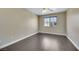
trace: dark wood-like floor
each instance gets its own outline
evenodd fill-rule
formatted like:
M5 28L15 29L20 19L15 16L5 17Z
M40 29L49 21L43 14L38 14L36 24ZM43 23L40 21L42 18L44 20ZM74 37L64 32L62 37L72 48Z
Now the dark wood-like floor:
M69 40L64 36L55 35L40 33L37 34L32 36L21 41L9 46L0 50L4 51L77 51L77 50Z

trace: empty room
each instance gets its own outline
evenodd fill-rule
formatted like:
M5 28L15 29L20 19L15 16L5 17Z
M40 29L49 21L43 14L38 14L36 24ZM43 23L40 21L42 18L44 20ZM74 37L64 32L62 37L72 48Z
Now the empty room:
M0 51L78 51L79 49L79 8L0 8Z

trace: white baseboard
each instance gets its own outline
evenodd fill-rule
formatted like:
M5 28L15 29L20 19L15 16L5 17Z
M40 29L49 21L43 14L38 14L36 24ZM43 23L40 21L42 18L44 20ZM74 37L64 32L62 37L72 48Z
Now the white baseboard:
M70 37L65 34L56 33L52 33L42 32L38 32L41 33L52 34L59 35L66 36L70 41L76 48L78 51L79 49L79 48L75 42L70 39Z
M29 37L38 33L38 32L31 34L25 37L23 37L14 41L13 41L2 46L0 46L0 49L4 48L13 44L22 40L24 40L24 39Z
M43 32L39 32L39 33L43 33L50 34L59 35L66 36L66 34L54 33Z
M38 32L31 34L25 37L23 37L14 41L13 41L2 46L0 46L0 49L4 48L13 44L22 40L24 40L24 39L29 37L38 33L45 33L43 32ZM79 47L74 43L76 42L74 42L70 39L71 38L64 34L53 33L56 35L62 35L67 37L78 50L79 50ZM46 33L49 34L53 34L51 33Z
M79 49L79 48L75 42L73 41L72 40L69 36L66 35L66 36L71 42L77 49L78 51Z

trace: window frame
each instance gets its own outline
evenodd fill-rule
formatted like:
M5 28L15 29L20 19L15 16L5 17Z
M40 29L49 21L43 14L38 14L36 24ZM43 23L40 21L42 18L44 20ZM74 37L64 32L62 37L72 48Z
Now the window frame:
M51 27L51 26L55 27L57 23L57 16L44 16L44 27ZM45 26L45 18L49 18L49 26ZM56 17L56 24L52 23L51 20L52 17ZM52 24L54 25L51 25Z

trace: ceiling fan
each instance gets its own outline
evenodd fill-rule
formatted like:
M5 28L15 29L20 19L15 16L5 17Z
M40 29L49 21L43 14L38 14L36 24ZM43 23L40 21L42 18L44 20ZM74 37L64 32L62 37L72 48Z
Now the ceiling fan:
M43 8L43 10L48 10L53 11L53 9L49 8Z
M54 8L43 8L42 11L42 13L52 12L56 9Z

